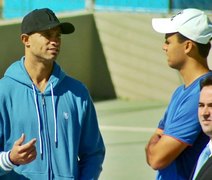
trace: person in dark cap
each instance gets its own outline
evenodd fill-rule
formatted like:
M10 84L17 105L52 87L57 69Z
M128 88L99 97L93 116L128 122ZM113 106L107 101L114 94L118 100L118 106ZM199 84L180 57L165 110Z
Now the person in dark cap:
M86 86L79 81L65 74L55 60L56 60L60 51L61 39L61 34L69 34L75 31L74 25L68 22L60 22L52 10L46 8L41 9L35 9L24 17L21 26L21 39L25 47L25 55L19 60L13 63L6 71L3 78L0 81L0 98L1 102L0 113L0 175L4 175L0 179L20 179L43 180L66 180L70 179L81 180L95 180L99 177L104 159L105 153L105 146L99 128L95 108Z

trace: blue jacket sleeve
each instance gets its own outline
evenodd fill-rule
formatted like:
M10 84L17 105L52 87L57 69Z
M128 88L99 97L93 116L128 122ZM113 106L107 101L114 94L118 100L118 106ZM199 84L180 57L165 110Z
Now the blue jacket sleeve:
M82 131L80 140L79 155L79 179L82 180L97 180L102 170L102 165L104 160L105 154L105 148L104 144L98 125L96 113L93 103L91 99L89 99L86 103L86 109L84 119L82 126Z

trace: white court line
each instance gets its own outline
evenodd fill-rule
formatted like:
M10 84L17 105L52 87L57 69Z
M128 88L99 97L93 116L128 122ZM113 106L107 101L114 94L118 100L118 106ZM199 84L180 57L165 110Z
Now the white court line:
M100 130L107 131L122 131L127 132L125 131L130 132L153 132L157 129L155 128L147 128L137 127L133 127L117 126L112 126L104 125L100 125Z

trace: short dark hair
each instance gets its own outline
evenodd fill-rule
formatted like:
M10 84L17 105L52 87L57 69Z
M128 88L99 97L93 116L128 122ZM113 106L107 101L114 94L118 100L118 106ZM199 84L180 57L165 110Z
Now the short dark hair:
M210 41L206 44L196 43L198 42L193 41L197 46L199 53L203 58L207 58L209 54L211 48L211 44ZM179 42L181 43L187 40L191 40L190 39L179 33L177 33L178 39Z
M203 87L208 86L212 86L212 76L209 76L200 81L200 89L201 91Z

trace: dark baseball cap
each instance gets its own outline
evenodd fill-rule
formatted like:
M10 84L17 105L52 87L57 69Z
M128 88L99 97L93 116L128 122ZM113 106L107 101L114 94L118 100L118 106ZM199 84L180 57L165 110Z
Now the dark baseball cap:
M69 34L74 32L75 30L74 25L68 22L63 22L61 23L56 16L53 11L47 8L42 8L44 9L36 9L32 11L25 16L22 21L21 28L21 33L24 34L29 34L37 32L46 30L51 29L55 27L60 27L61 29L61 34Z

